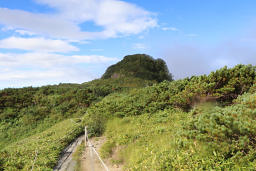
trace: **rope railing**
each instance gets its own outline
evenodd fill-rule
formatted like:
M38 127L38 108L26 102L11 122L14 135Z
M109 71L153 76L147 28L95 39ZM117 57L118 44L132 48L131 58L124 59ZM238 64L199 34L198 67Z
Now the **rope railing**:
M92 152L94 152L101 163L106 171L109 171L108 167L106 165L99 155L95 148L94 147L89 140L87 132L87 128L85 126L85 146L90 148L90 152L91 158L92 160L93 154L92 156ZM94 170L93 163L92 161L91 163L92 171Z

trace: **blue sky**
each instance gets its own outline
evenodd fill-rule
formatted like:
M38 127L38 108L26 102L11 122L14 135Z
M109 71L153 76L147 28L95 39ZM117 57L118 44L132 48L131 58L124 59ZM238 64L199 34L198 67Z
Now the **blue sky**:
M157 58L162 58L166 61L170 71L176 79L194 75L205 74L224 66L233 66L239 63L246 64L256 64L256 0L207 0L159 0L82 0L0 0L0 79L1 83L0 88L12 87L35 86L63 83L81 83L100 77L108 66L120 60L126 55L138 53L145 53Z

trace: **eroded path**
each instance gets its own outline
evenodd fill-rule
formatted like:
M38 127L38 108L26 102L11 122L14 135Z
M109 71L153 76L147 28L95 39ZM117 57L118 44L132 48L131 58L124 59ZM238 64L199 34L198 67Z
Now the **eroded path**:
M73 160L72 158L72 154L76 151L78 146L82 143L84 143L85 136L82 136L78 138L72 143L64 150L60 159L57 166L55 167L54 171L75 171L76 169L77 161ZM106 170L102 164L94 151L88 146L86 146L85 151L84 151L82 156L81 157L81 162L80 167L81 165L81 171L106 171ZM101 147L104 143L105 143L106 139L105 137L96 137L89 139L90 142L93 146L95 150L96 150L98 154ZM103 160L103 161L106 165L109 171L122 171L122 167L111 163L111 159L106 159L108 160Z
M106 171L106 170L95 153L95 152L91 151L93 150L87 146L84 152L82 157L82 161L81 165L82 167L82 171ZM90 142L94 147L99 154L99 150L106 140L106 138L104 137L96 137L89 140ZM120 171L122 170L121 166L114 165L109 161L111 160L103 160L109 170L110 171Z

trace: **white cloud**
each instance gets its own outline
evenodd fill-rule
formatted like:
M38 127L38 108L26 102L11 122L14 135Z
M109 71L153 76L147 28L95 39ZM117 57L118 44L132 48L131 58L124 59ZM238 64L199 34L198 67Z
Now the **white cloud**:
M137 34L149 28L157 27L157 22L153 14L133 4L118 0L72 0L74 1L66 0L37 0L38 3L45 4L57 10L58 12L54 14L47 14L33 13L20 10L13 10L4 8L0 8L0 24L24 30L28 30L35 33L45 35L56 38L66 39L83 40L88 39L107 38L116 37L122 35ZM91 32L81 31L79 24L85 23L89 21L94 22L96 26L102 27L102 31L98 32Z
M178 31L180 30L174 27L162 27L162 30L165 31Z
M1 83L0 88L9 87L36 86L50 84L56 84L61 82L76 83L80 83L94 79L100 76L102 73L97 71L97 67L105 67L118 61L117 58L94 55L75 55L71 56L49 53L36 52L32 53L19 54L13 53L0 53L0 79Z
M79 39L82 34L83 38L85 33L81 32L79 27L75 24L69 21L63 19L55 15L42 14L38 14L24 11L20 10L13 10L4 8L0 8L0 24L1 24L15 28L26 30L30 30L30 31L35 33L49 36L58 38L73 39Z
M85 70L79 70L72 68L55 68L57 69L51 68L53 69L47 70L48 71L37 69L39 70L33 70L33 72L29 71L21 70L13 70L6 72L1 72L0 70L0 79L1 83L0 88L15 87L34 86L39 86L52 84L65 83L80 83L84 82L89 81L95 78L89 71Z
M65 72L60 72L57 70L40 71L36 70L38 71L31 72L25 71L12 71L6 74L1 74L1 76L0 80L16 80L31 79L35 79L35 80L43 78L54 78L58 77L65 76Z
M4 26L6 27L2 27L1 30L1 31L6 32L7 31L11 31L15 30L13 27L9 26Z
M77 64L86 64L84 63L97 64L108 63L117 62L118 60L117 58L101 56L97 55L75 55L69 56L57 54L49 53L34 52L34 53L17 54L15 53L0 53L0 66L5 67L3 66L10 67L35 67L48 68L62 66L67 66Z
M116 58L111 58L103 56L97 55L82 56L80 55L75 55L71 56L72 60L76 63L105 63L112 62L116 62L119 60Z
M146 44L141 43L136 43L133 45L133 49L140 50L145 50L149 48L145 45Z
M79 49L74 46L73 46L66 42L61 40L56 40L41 38L28 38L14 37L10 37L5 39L0 40L0 48L11 49L17 49L34 51L49 52L63 52L78 51Z
M25 35L32 36L37 35L34 33L29 31L23 30L15 30L15 32L21 35Z

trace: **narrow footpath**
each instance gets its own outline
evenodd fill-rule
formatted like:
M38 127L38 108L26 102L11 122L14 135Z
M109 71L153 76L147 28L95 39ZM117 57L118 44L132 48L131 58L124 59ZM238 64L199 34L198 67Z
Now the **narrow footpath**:
M90 146L87 145L83 154L81 157L81 171L107 171L108 168L108 171L122 171L122 167L114 164L115 165L112 164L110 159L106 160L103 160L104 164L106 165L107 169L105 168L104 167L99 158ZM63 152L57 165L54 169L54 171L75 171L75 170L77 163L76 161L72 159L72 154L76 151L78 146L82 143L85 138L85 136L83 135L77 139L66 148ZM89 140L92 145L92 146L96 151L99 155L99 150L106 140L106 138L104 137L96 137L89 139Z
M91 148L87 147L84 152L82 157L82 161L81 165L82 167L82 171L108 171L104 167L100 160L97 156L96 154ZM99 153L99 150L106 140L106 138L104 137L95 137L89 140L90 142L98 153ZM109 171L122 171L122 170L121 166L115 165L114 165L109 161L111 160L104 160L103 162L105 163Z

